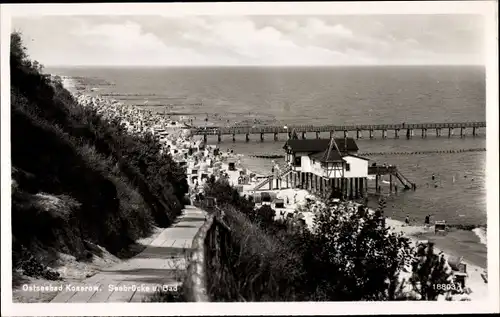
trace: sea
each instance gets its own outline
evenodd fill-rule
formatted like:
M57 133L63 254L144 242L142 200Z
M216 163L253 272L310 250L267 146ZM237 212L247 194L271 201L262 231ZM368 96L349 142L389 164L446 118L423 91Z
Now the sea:
M486 121L485 84L485 68L472 66L380 66L376 67L126 67L103 68L99 67L47 68L47 72L73 78L86 93L97 94L175 117L183 116L196 125L204 126L253 125L338 125ZM396 194L390 194L386 185L382 190L387 202L385 216L402 221L409 215L412 224L422 225L426 215L431 215L431 221L444 220L453 227L444 237L428 233L419 237L436 242L437 247L450 254L463 257L470 263L487 268L486 225L487 221L485 177L486 151L402 155L390 154L394 152L405 152L474 149L486 148L485 128L473 137L470 129L462 139L458 130L448 139L448 130L443 130L441 138L430 130L424 140L417 129L412 139L393 138L394 131L388 131L388 139L382 139L380 133L375 132L375 139L369 139L367 133L357 141L361 153L375 152L381 154L368 156L371 162L393 164L418 187L415 191L400 191ZM256 173L268 173L273 163L271 159L258 158L254 155L282 154L286 135L279 135L280 140L276 143L270 135L261 143L259 135L253 135L248 144L240 134L233 143L231 136L224 136L220 148L242 154L242 164ZM373 197L369 204L376 206L379 198ZM217 144L217 137L210 137L208 143ZM311 132L307 137L316 137Z

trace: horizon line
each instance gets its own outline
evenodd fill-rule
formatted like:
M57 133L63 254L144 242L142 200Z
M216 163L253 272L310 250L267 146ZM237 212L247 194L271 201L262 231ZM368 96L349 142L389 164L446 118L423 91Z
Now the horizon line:
M482 64L360 64L338 65L324 64L326 65L130 65L124 64L122 65L44 65L44 68L86 68L84 67L93 68L152 68L156 67L161 68L217 68L221 67L230 68L301 68L318 68L323 67L327 68L354 67L485 67L488 65Z

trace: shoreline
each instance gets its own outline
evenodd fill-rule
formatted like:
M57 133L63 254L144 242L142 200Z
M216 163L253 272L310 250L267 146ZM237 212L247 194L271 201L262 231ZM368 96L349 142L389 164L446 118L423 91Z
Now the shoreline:
M238 186L238 179L241 170L245 170L247 176L252 172L239 162L240 155L233 153L226 153L218 158L213 157L207 153L207 149L218 149L222 153L217 145L205 145L205 148L203 157L209 157L210 165L216 163L220 165L222 171L228 175L230 183L234 186ZM468 267L469 275L466 281L466 285L475 291L469 297L475 300L482 298L487 294L487 284L482 281L481 272L486 269L464 260ZM423 226L404 226L403 221L386 218L387 224L392 230L398 230L401 232L414 243L419 241L419 235L429 233L429 230L424 230ZM290 205L286 208L287 212L294 212L300 206L300 202L304 201L306 196L314 196L306 190L283 189L278 191L277 196L288 197L288 200L294 199L295 203ZM61 76L64 87L70 91L74 96L79 95L91 99L94 97L88 94L90 91L87 86L83 91L76 90L77 82L72 78L68 76ZM201 168L201 163L196 177L201 180L201 174L207 174L209 175L217 173L214 168ZM260 181L255 181L247 185L243 185L243 191L241 194L253 195L252 189ZM198 191L198 182L191 182L193 174L187 174L191 193ZM200 142L196 138L189 134L184 136L186 141L199 148ZM229 171L227 160L237 161L236 167L236 171ZM313 219L314 215L306 215L306 222L310 223ZM100 97L99 95L97 102L105 100L114 101L108 97ZM188 168L195 169L197 160L192 164L188 163ZM286 190L294 193L294 197L285 196L290 193L282 193ZM127 108L133 107L116 101L115 105L122 105ZM435 247L435 253L437 254L441 252L440 248ZM277 190L260 190L259 192L273 192ZM183 120L179 119L178 122L183 125ZM299 201L295 200L299 194ZM172 155L175 160L175 155L170 151ZM447 258L449 252L445 252ZM200 182L203 187L204 183ZM142 111L137 109L135 111Z

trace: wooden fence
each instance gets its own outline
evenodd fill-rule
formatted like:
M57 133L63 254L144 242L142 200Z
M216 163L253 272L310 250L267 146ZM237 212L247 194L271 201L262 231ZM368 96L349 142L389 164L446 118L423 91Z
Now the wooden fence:
M192 251L183 288L185 300L189 302L211 302L207 282L207 273L213 274L216 272L208 272L207 267L211 270L216 270L221 268L221 263L227 261L226 248L231 231L225 222L225 217L224 212L207 199L193 204L204 210L208 213L205 223L199 230L193 240Z

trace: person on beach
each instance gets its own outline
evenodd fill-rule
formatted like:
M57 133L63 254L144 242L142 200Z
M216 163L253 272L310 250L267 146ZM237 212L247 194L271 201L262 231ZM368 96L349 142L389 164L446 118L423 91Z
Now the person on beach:
M427 215L425 218L424 223L425 227L429 227L430 223L430 215Z
M410 220L409 215L407 215L405 221L405 225L408 226L410 225Z

